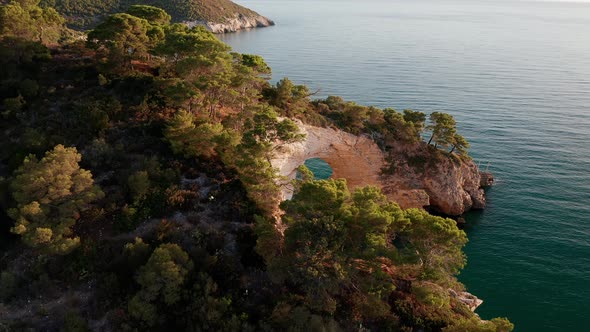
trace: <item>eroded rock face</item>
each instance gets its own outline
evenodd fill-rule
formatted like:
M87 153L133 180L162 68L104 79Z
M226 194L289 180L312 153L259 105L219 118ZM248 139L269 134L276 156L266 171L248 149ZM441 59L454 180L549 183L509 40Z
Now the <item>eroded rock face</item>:
M273 166L279 170L279 174L291 180L295 178L297 168L308 159L315 158L321 158L329 164L333 171L333 178L345 178L351 190L361 186L370 185L381 187L380 173L384 163L384 157L382 152L376 144L370 138L363 136L356 136L346 132L330 128L324 128L307 125L297 120L293 120L298 124L300 131L306 135L306 139L302 142L285 145L278 148L271 162ZM286 186L283 191L283 199L289 199L292 195L292 187Z
M480 209L485 207L485 197L480 185L481 177L477 166L471 161L456 161L447 156L430 161L431 148L424 143L410 144L398 142L391 149L388 159L393 161L394 171L383 173L382 171L386 165L386 156L373 140L366 136L358 136L336 129L311 126L295 120L301 131L307 136L304 141L278 147L276 153L271 161L272 165L279 170L279 174L292 181L296 175L296 169L308 159L321 158L331 166L334 178L346 178L350 190L367 185L373 185L381 188L385 194L403 208L423 208L428 206L449 216L458 216L471 209ZM285 185L283 191L283 200L292 197L292 187ZM411 161L417 159L424 160L423 166Z
M433 209L450 216L458 216L472 209L483 209L485 205L485 195L480 186L481 182L481 173L473 161L452 159L447 156L437 156L433 155L432 147L421 143L411 144L397 142L390 150L390 159L392 163L389 168L394 170L382 176L384 192L389 195L393 195L401 189L421 189L429 196L429 206Z
M431 206L443 213L450 215L460 215L469 210L474 209L481 209L485 207L485 198L483 189L480 189L480 175L476 165L471 161L458 163L444 162L437 167L427 169L424 179L424 185L425 189L431 198Z
M224 22L189 21L182 22L192 28L197 25L202 25L214 33L222 33L235 32L239 30L253 28L266 27L276 25L273 21L265 17L260 15L254 16L246 16L239 14L232 18L228 19Z
M405 209L412 208L424 208L430 205L430 197L424 189L393 189L385 193L389 199L398 203L401 207Z

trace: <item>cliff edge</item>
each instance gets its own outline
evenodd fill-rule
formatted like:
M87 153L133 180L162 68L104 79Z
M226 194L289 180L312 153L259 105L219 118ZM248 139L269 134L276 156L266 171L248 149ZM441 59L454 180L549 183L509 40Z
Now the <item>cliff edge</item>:
M485 194L482 185L482 175L476 164L470 159L446 154L423 142L409 144L398 142L392 146L387 159L389 163L382 176L383 191L394 200L399 197L403 198L405 190L422 190L429 198L429 208L440 213L452 216L458 216L471 209L483 209L486 204Z

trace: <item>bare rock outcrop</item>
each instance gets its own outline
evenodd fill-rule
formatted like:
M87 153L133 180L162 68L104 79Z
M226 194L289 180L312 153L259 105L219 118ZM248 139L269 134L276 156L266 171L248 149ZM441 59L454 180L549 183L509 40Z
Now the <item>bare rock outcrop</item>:
M480 299L474 295L468 292L462 291L463 292L458 292L452 289L449 289L449 295L454 298L458 299L461 303L465 304L471 311L475 311L484 301Z
M365 185L381 186L380 172L385 162L383 154L374 141L367 137L354 135L337 129L317 127L304 124L298 120L294 120L300 128L300 132L306 135L305 141L279 146L271 162L272 166L279 170L279 174L290 180L295 178L297 168L307 160L313 158L321 158L331 166L334 178L346 178L350 190ZM283 188L283 199L289 199L292 195L292 188L288 185Z
M240 14L236 14L234 17L226 19L224 22L192 21L188 21L182 22L192 28L197 25L202 25L214 33L224 33L235 32L239 30L254 28L267 27L275 25L273 21L265 17L260 15L248 16Z
M443 213L450 215L460 215L469 210L474 209L481 209L485 207L485 198L483 189L480 189L480 174L475 164L471 161L464 161L459 163L449 162L445 162L433 168L428 169L424 178L424 183L425 189L431 198L431 206Z
M481 174L473 161L444 156L432 147L422 143L413 144L398 142L385 154L370 137L362 135L358 136L336 129L311 126L295 120L300 129L306 136L304 141L285 145L278 147L271 163L285 179L292 180L296 175L296 169L308 159L321 158L331 166L334 178L345 178L350 189L368 185L380 187L387 196L404 208L420 208L429 207L449 216L458 216L471 209L481 209L485 207L485 199L484 192L481 188ZM289 199L292 195L292 189L285 180L282 199Z
M391 149L389 159L391 163L387 169L392 170L383 175L383 191L395 200L396 194L402 189L422 190L429 196L429 207L441 213L452 216L458 216L471 209L483 209L486 203L484 191L481 187L481 174L476 164L472 160L453 158L441 154L432 147L422 143L409 144L398 141Z

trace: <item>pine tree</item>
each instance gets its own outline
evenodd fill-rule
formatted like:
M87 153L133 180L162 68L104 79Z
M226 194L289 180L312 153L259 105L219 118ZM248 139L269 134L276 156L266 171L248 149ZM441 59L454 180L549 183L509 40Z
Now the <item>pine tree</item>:
M80 213L87 209L93 202L105 196L98 186L94 185L91 173L79 167L81 156L75 148L66 148L62 145L58 145L52 150L47 152L39 162L34 155L29 155L15 173L15 177L11 184L13 196L18 206L10 210L9 215L17 222L11 230L13 233L21 235L23 240L27 245L45 250L51 253L60 254L68 253L79 245L80 241L79 237L73 235L72 228L80 217Z

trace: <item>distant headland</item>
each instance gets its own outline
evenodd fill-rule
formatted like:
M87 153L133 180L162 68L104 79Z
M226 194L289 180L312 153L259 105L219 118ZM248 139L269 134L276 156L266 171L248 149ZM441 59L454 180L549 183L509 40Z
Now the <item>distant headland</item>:
M272 20L261 15L254 11L239 5L229 0L183 0L179 1L153 0L81 0L76 2L65 0L41 0L40 6L52 7L65 17L69 27L78 30L87 30L95 26L110 14L125 11L132 5L150 5L165 9L171 16L173 22L186 24L191 27L201 24L214 33L234 32L243 29L271 26L275 24ZM0 0L0 3L6 3L10 1Z

